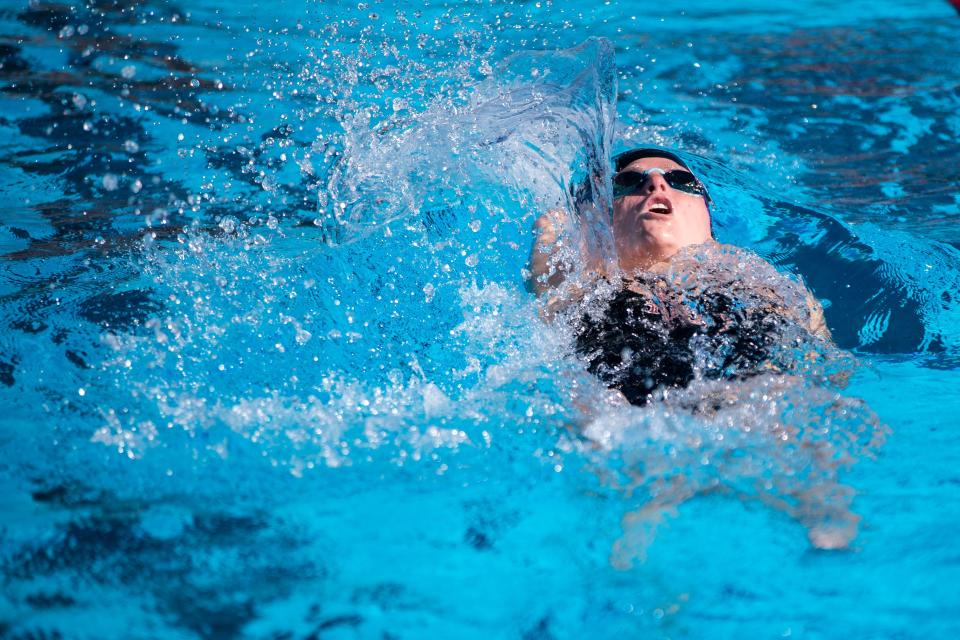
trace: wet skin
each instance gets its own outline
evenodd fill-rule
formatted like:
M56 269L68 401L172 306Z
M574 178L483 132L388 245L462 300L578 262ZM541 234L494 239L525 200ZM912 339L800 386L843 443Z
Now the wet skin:
M637 191L614 200L612 229L620 275L612 273L600 257L591 255L583 238L571 238L579 247L588 271L608 280L626 276L628 283L634 283L634 278L643 279L643 273L661 272L669 268L669 261L683 248L701 245L706 249L720 247L712 237L709 208L704 197L672 188L660 173L651 173ZM566 275L564 265L556 261L562 241L559 233L567 221L567 213L553 209L541 216L535 224L536 239L531 253L529 265L531 276L528 282L531 290L539 296L548 292L548 313L582 297L581 283L566 291L560 286ZM824 321L822 307L808 291L806 310L810 315L800 320L813 334L829 339L830 334ZM649 157L637 159L621 171L686 170L681 165L667 158ZM636 284L626 284L627 288L635 288Z
M701 196L673 189L659 173L651 173L638 192L616 199L613 206L613 235L621 269L627 273L640 269L648 269L657 263L665 262L683 247L712 241L709 213L705 199ZM638 159L623 170L641 172L656 168L666 171L686 169L672 160L664 158L651 157Z
M683 247L713 242L708 208L704 197L671 188L662 175L653 172L636 193L616 199L613 204L612 231L620 270L626 275L641 270L656 270L658 265L663 265ZM536 238L530 258L531 278L528 282L531 290L539 295L559 285L564 279L564 268L555 262L561 230L567 223L567 214L559 210L551 210L536 220ZM643 172L655 168L667 171L685 168L667 158L649 157L636 160L622 170ZM582 237L577 240L589 270L612 277L602 259L590 253L587 242Z

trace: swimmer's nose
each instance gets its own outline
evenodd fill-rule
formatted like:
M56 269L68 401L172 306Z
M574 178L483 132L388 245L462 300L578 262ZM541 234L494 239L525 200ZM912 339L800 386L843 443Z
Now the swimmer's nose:
M649 175L644 189L650 194L658 192L666 192L669 185L663 176L658 173L653 173Z

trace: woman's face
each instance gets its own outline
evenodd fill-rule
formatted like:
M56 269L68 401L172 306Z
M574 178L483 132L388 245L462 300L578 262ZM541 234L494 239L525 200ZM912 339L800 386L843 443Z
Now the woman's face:
M630 194L614 200L613 233L621 268L626 271L645 268L655 263L666 260L683 247L703 243L712 239L709 213L705 197L672 188L662 174L654 172L648 175L638 190ZM649 157L636 160L621 171L643 172L652 169L687 171L682 166L667 158Z

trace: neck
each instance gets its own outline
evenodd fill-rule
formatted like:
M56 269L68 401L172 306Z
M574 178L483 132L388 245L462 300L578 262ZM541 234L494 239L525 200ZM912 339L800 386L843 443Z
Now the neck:
M654 247L631 247L631 250L618 252L618 260L621 271L628 273L639 271L646 271L657 272L665 270L670 260L684 247L672 245L658 245ZM710 244L716 242L712 239L708 239L702 244Z
M618 252L619 265L622 271L629 272L640 270L658 270L657 265L664 265L679 251L680 247L662 245L655 247L631 247L632 250Z

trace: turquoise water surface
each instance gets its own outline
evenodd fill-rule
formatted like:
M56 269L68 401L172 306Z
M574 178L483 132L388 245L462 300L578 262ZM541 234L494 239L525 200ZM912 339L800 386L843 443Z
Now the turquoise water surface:
M663 3L455 2L197 2L1 0L0 5L0 523L0 638L950 638L960 629L960 496L960 302L960 64L960 15L946 2ZM791 379L761 376L727 385L729 404L712 414L685 410L700 388L641 407L616 405L574 352L570 327L544 321L524 282L534 219L548 208L572 206L570 188L592 173L609 186L608 156L641 143L679 149L710 188L718 240L747 248L808 285L822 303L839 352L826 367ZM610 193L601 189L579 224L605 238Z

